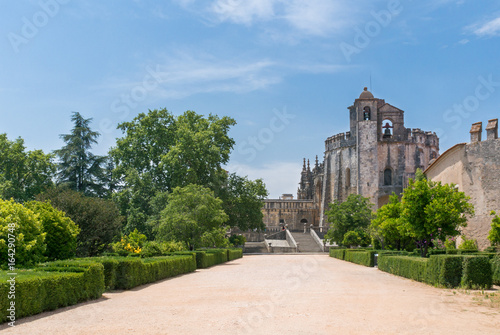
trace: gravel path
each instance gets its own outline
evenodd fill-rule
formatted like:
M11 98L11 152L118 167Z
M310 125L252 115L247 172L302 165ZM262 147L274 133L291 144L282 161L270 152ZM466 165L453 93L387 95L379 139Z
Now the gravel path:
M1 327L2 333L9 334L244 334L465 334L500 334L500 310L473 304L471 296L461 293L455 294L450 290L439 289L388 274L373 268L369 268L331 258L325 255L256 255L250 256L208 269L126 291L107 293L101 299L20 320L15 328Z

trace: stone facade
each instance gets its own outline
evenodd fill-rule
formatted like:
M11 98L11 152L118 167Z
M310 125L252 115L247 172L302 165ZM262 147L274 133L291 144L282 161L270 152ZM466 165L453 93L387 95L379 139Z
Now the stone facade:
M323 162L319 163L317 156L314 166L311 170L309 161L304 160L297 196L298 200L267 200L263 209L264 221L268 227L277 226L282 222L296 229L303 229L303 222L326 228L326 218L324 213L328 208L328 204L335 201L344 202L349 195L354 193L370 198L375 209L387 203L392 192L400 194L410 178L414 177L417 168L426 169L431 161L439 156L439 139L435 133L414 129L404 128L404 111L385 102L385 100L376 98L366 88L348 109L350 122L349 131L326 138ZM283 206L287 206L285 212Z
M425 173L432 181L439 181L445 184L456 184L459 190L471 197L471 202L474 206L475 215L468 220L468 226L463 230L463 234L469 238L477 239L479 248L483 249L489 245L487 238L492 219L489 213L493 210L500 213L500 199L499 195L500 183L500 139L498 139L498 119L488 121L487 130L487 139L482 142L482 122L473 124L470 132L471 136L471 142L458 144L449 149L430 165Z

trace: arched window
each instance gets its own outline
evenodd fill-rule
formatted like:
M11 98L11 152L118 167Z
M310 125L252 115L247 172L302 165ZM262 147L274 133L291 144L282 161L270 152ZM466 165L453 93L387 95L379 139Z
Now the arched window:
M369 106L365 106L363 109L364 113L363 111L363 120L370 120L371 118L371 110Z
M384 185L387 186L392 185L392 170L390 168L386 168L384 171Z
M308 223L307 219L303 219L299 222L301 222L301 224L307 224Z
M382 121L383 137L384 138L391 138L393 134L393 128L392 121L388 119Z
M351 185L351 175L350 168L346 168L345 177L345 184L346 188L349 188Z

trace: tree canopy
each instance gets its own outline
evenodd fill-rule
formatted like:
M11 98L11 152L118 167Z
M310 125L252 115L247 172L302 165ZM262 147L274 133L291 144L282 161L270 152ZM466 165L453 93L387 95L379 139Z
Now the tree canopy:
M97 138L101 135L89 127L93 118L85 119L79 112L73 112L71 119L74 125L70 134L62 134L60 136L66 144L60 149L53 151L59 159L58 168L58 184L63 185L68 188L90 196L102 196L105 192L102 182L103 174L102 165L106 159L105 157L92 154L90 150L94 144L97 144Z
M466 226L467 222L467 216L474 214L473 206L468 202L469 198L462 192L458 191L454 185L443 184L429 181L424 178L420 178L415 181L410 179L408 187L404 190L402 200L402 212L401 217L409 234L417 240L423 257L426 255L432 239L438 239L443 241L449 236L456 236L460 234L460 229Z
M168 204L162 212L160 221L156 229L156 238L160 241L183 241L191 251L202 244L201 238L205 234L221 228L228 219L228 217L222 208L222 200L215 197L213 191L205 187L195 184L191 184L184 187L177 187L168 196Z
M370 203L369 199L357 194L350 194L344 203L337 200L330 204L330 209L324 213L328 216L328 222L331 223L330 228L324 238L339 245L343 244L345 234L350 231L358 231L358 236L361 231L365 232L369 225L370 225L372 204Z
M50 154L44 154L42 150L26 151L24 144L24 140L19 138L14 141L9 141L6 134L0 134L0 198L7 199L13 198L15 201L22 202L34 199L34 197L48 187L53 186L53 178L56 170L56 166L53 162L54 155Z

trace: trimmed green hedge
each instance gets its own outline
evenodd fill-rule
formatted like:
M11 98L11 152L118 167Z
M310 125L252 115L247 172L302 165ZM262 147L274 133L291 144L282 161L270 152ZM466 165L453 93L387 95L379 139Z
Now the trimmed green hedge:
M66 264L59 266L55 266L49 263L45 264L38 268L30 270L18 270L16 280L15 301L15 307L16 319L32 315L62 307L76 304L80 302L92 299L98 299L104 291L104 278L103 267L100 263L86 262L77 262L65 261ZM1 322L9 321L6 311L9 306L8 294L10 287L8 280L7 272L0 272L0 307L3 312L1 314Z
M463 256L459 255L448 255L444 256L434 256L429 258L428 268L426 276L427 277L426 282L430 284L438 286L455 287L459 286L461 281L462 274L462 270Z
M461 286L464 287L478 289L487 289L491 287L492 283L492 267L488 257L480 256L465 256L463 260L463 273L461 281Z
M244 257L243 256L243 250L241 249L227 249L227 255L228 261L231 261L236 259Z
M383 271L400 276L422 282L425 282L426 278L426 271L428 262L427 258L412 257L404 256L395 256L383 255L379 255L378 262L378 268Z
M374 256L377 252L378 251L372 250L360 250L352 249L354 250L347 249L344 256L344 260L351 262L369 267L373 267L374 265Z
M346 249L330 248L329 251L329 256L332 257L342 260L344 260L345 256Z
M115 268L114 276L116 280L106 280L110 284L108 289L129 289L141 285L157 281L163 279L194 271L196 270L196 264L193 255L174 255L170 256L166 256L154 257L142 259L138 258L118 257L114 258L118 263ZM100 261L98 258L96 261Z
M498 285L500 285L500 253L497 253L496 256L491 259L492 273L492 280L493 284Z
M429 258L425 258L401 256L394 256L384 254L379 255L378 264L379 269L390 273L430 284L436 286L455 287L460 286L470 288L487 288L491 287L492 279L492 266L488 256L458 255L434 255Z

